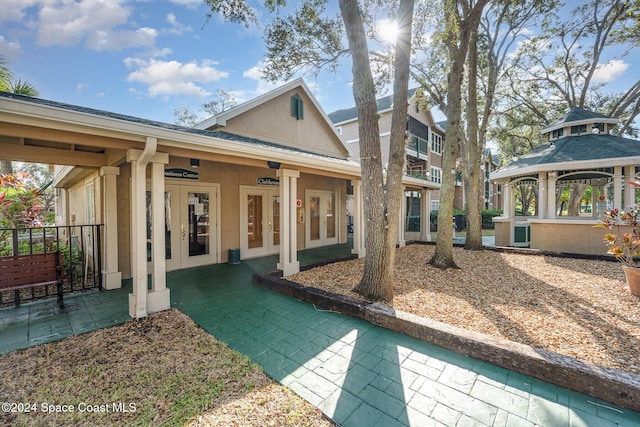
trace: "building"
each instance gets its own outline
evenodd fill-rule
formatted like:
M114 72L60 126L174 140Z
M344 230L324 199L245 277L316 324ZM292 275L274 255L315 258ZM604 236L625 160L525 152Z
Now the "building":
M365 253L360 165L352 160L346 144L303 81L299 79L209 119L194 128L189 128L41 99L0 92L0 155L7 160L56 164L57 215L59 225L84 224L103 224L100 237L103 283L107 289L120 287L123 279L132 278L133 292L129 297L129 312L135 319L170 307L170 296L165 277L166 271L273 254L279 254L277 268L289 275L299 271L297 250L347 242L346 192L354 194L353 219L353 252L363 257ZM423 181L407 176L403 182L409 188L423 192ZM403 235L399 234L398 243L403 244Z
M640 141L613 135L611 131L618 123L617 119L580 108L573 108L566 115L542 130L548 142L491 174L490 178L500 185L504 213L502 217L495 218L495 241L497 246L520 246L559 252L586 254L604 254L603 230L592 227L600 222L600 215L606 210L628 206L636 203L636 192L633 186L625 183L636 180L640 171Z

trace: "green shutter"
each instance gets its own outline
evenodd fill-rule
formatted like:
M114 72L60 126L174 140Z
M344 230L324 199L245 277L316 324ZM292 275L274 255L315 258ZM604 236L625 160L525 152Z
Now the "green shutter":
M291 97L291 115L297 119L298 120L300 120L304 118L304 110L303 101L298 94L296 94Z

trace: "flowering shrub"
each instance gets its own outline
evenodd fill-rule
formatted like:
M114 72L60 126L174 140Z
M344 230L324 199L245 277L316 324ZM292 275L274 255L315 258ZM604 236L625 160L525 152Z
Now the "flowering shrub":
M0 228L13 228L41 226L44 224L43 209L41 199L43 195L38 189L29 187L25 182L29 174L21 172L11 174L0 175Z

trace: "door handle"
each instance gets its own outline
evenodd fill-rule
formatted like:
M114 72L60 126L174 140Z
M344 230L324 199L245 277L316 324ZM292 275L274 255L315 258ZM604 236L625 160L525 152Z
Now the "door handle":
M184 224L181 224L181 228L182 240L184 240L186 235L185 226Z
M272 232L273 231L273 227L271 222L268 222L269 232Z

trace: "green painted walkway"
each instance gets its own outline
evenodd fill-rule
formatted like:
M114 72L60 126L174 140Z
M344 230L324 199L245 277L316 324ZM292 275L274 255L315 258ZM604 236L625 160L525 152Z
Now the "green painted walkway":
M267 257L243 262L238 265L217 265L172 272L167 275L173 306L183 311L217 338L260 364L267 373L305 398L343 426L584 426L640 426L640 414L482 362L468 358L399 334L268 291L251 284L251 274L274 269L276 257ZM0 351L12 350L20 334L28 333L27 342L31 345L63 337L64 333L75 333L122 322L127 317L126 296L131 288L64 298L70 313L66 314L55 310L55 301L28 304L18 309L0 309ZM346 245L300 253L302 263L348 253Z

